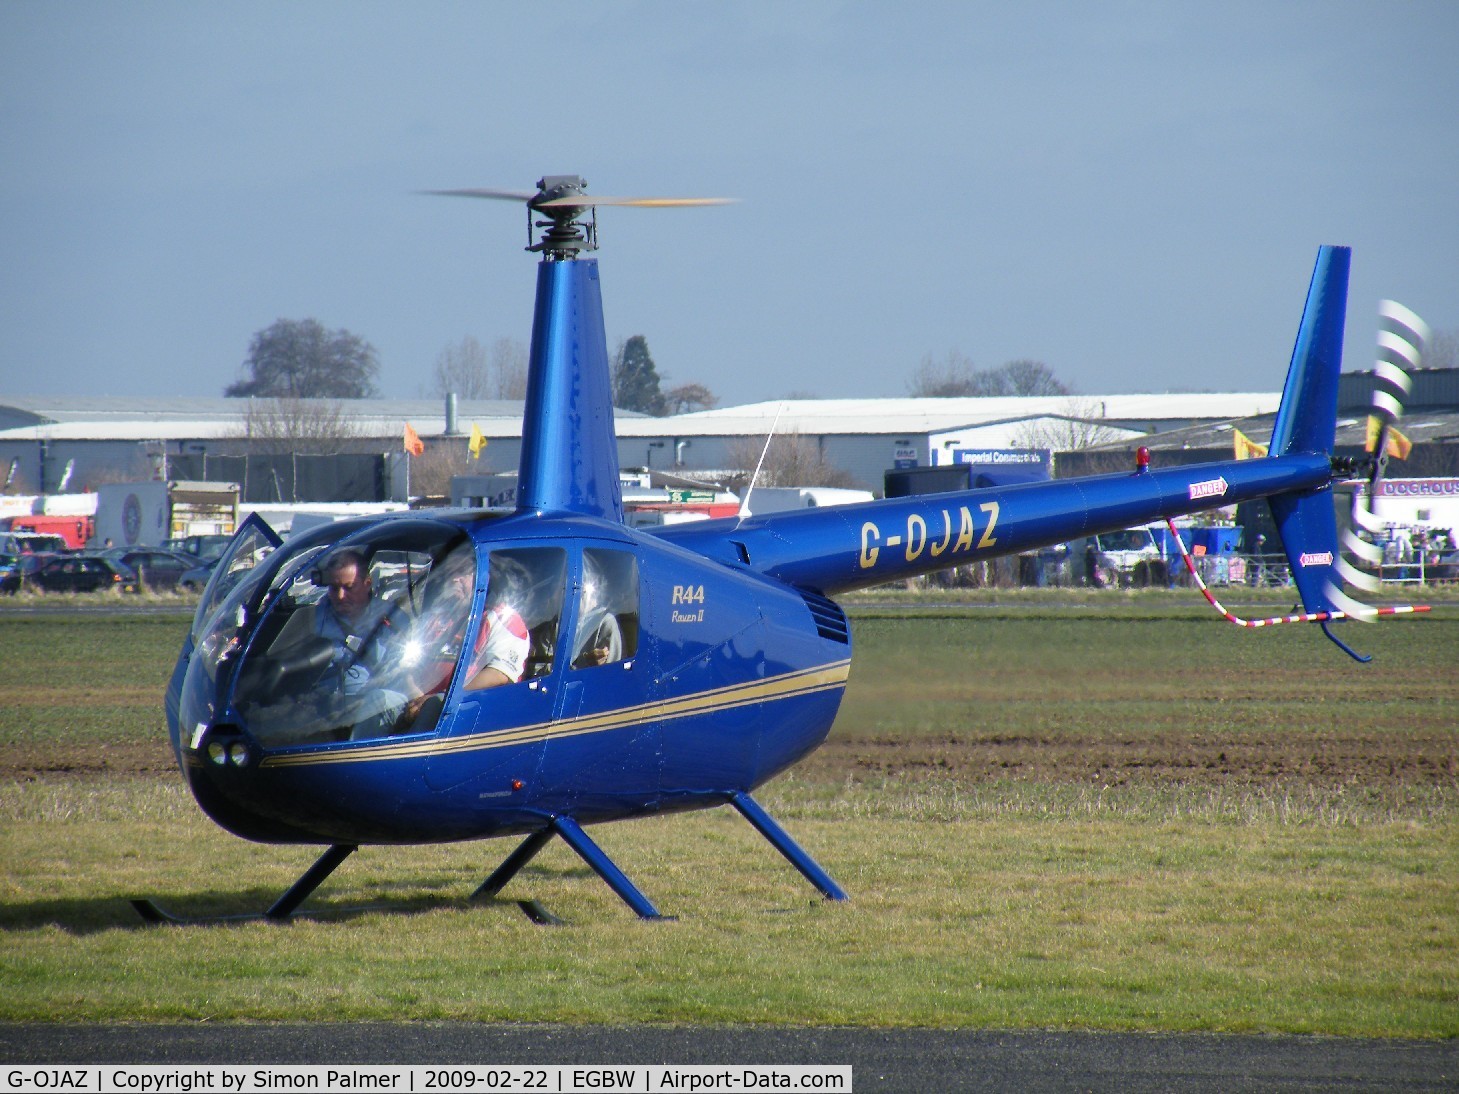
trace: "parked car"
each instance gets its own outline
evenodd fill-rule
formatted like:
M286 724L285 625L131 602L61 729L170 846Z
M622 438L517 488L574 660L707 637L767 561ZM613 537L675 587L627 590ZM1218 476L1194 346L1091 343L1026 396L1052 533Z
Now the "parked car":
M140 589L137 573L121 561L102 554L70 553L52 557L26 576L25 583L28 588L49 592L87 592L109 589L130 592Z
M69 549L65 539L61 536L55 533L0 531L0 552L19 555L33 553L56 553Z
M174 589L178 587L183 576L199 564L198 557L160 548L136 548L128 550L112 550L105 552L108 557L119 560L136 572L142 586L152 589Z
M68 552L43 551L45 552L25 552L17 555L17 569L21 579L21 587L23 588L30 575L52 560Z
M14 594L20 587L22 574L18 557L14 554L0 553L0 594Z
M195 556L199 559L205 561L221 556L234 537L230 534L204 534L171 539L163 541L163 547L176 552Z
M211 578L221 556L216 556L202 562L180 575L178 585L181 590L201 593Z

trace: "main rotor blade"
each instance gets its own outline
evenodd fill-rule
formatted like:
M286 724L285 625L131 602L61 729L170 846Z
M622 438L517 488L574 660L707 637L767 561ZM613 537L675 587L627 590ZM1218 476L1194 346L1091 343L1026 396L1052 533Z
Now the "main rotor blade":
M539 195L537 191L518 191L474 188L468 189L429 190L418 191L418 193L429 195L467 197L526 202Z
M581 194L536 202L536 208L611 206L644 207L681 207L722 205L734 203L739 199L727 198L636 198L601 196Z

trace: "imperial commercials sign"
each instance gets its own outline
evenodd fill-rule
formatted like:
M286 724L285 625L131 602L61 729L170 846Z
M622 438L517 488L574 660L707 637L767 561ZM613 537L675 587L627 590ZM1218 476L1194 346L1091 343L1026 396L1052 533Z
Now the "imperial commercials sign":
M970 465L971 487L1008 485L1025 482L1048 480L1051 476L1051 454L1049 449L960 448L951 450L952 462Z

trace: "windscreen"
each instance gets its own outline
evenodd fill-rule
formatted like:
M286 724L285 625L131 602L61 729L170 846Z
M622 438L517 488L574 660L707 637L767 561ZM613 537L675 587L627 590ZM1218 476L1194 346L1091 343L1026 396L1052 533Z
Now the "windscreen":
M459 655L476 588L477 558L469 538L454 526L414 520L377 525L361 533L302 551L274 574L233 676L232 708L244 726L264 748L378 738L398 734L426 732L433 728Z

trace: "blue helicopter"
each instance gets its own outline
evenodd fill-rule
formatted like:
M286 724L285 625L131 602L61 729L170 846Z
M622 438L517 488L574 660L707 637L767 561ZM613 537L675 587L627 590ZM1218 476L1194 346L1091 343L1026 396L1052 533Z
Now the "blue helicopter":
M528 211L529 250L540 253L516 510L432 510L341 521L283 539L255 515L242 525L203 594L166 694L166 715L175 758L200 807L227 831L254 841L324 845L328 849L263 915L284 921L356 848L516 836L521 841L473 895L492 899L553 837L561 837L641 918L660 918L660 912L586 832L607 821L731 805L828 900L846 900L845 892L753 798L751 793L818 747L828 736L851 671L852 633L836 594L1200 510L1269 497L1304 608L1322 623L1360 613L1345 593L1332 486L1356 468L1332 456L1350 250L1320 248L1267 458L1155 469L1143 458L1133 472L636 530L624 522L597 260L597 206L697 204L687 200L595 198L577 176L548 176L531 192L472 190L434 192L524 202ZM132 903L149 922L180 921L148 899ZM538 903L522 901L529 916L554 921Z

